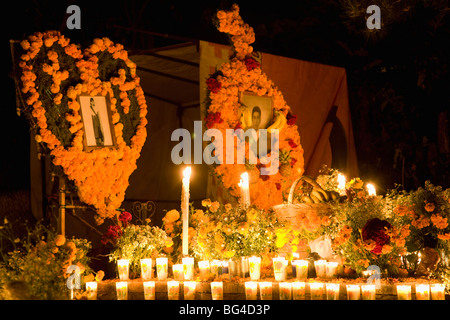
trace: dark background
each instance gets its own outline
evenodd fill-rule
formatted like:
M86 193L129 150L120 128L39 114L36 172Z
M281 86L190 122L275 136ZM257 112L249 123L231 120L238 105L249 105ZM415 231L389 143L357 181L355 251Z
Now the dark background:
M293 58L344 67L347 71L351 112L361 179L375 182L380 193L402 183L406 190L417 189L428 179L434 184L450 187L449 113L450 101L449 59L450 55L450 10L448 1L434 0L397 1L308 0L304 1L244 1L238 2L244 21L252 26L256 32L255 50ZM117 42L123 43L129 52L181 43L170 36L228 44L227 36L217 31L211 19L218 9L229 9L234 1L207 1L158 0L152 1L14 1L8 3L8 10L3 12L4 22L1 46L5 59L2 72L3 83L0 123L0 136L2 140L0 159L0 213L28 211L29 167L29 128L24 118L16 114L14 83L10 76L11 70L9 39L21 40L36 31L59 30L74 42L87 46L94 38L106 36ZM382 30L366 29L366 7L376 3L381 8ZM81 9L81 30L68 30L66 26L66 9L71 4L77 4ZM128 32L117 25L171 35L163 37Z

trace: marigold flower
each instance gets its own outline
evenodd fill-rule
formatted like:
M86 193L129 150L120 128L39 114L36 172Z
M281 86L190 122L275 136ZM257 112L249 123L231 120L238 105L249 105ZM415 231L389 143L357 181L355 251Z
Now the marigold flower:
M427 212L433 212L435 209L435 204L433 203L427 202L425 206L426 207L424 207Z
M56 246L60 246L64 245L64 244L66 241L65 237L62 235L60 234L55 237L55 242Z

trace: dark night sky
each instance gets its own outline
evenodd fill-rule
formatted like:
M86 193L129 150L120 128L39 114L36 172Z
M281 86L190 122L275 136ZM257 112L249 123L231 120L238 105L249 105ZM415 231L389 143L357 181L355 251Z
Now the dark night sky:
M439 113L449 109L449 53L444 44L450 40L449 11L420 6L423 1L409 1L420 3L418 7L413 7L407 12L389 12L384 15L386 24L378 40L376 33L367 38L364 22L349 19L339 1L309 0L310 1L238 2L243 20L255 28L256 35L255 50L316 62L344 67L348 72L349 90L360 170L376 176L380 171L386 176L382 180L386 188L392 187L393 179L398 179L398 172L391 172L395 148L400 148L406 157L406 165L409 172L408 186L414 188L428 178L436 177L435 184L445 184L449 187L449 155L439 152L424 160L423 154L430 154L431 147L422 143L422 137L427 136L437 149L437 117ZM170 40L147 36L133 39L129 34L114 28L115 24L179 36L227 44L226 36L218 32L211 22L211 16L220 8L229 9L233 1L127 1L121 2L99 1L13 1L3 14L8 16L8 23L3 28L2 48L5 53L9 53L9 39L20 39L34 32L52 29L60 30L75 43L87 44L96 37L108 36L113 40L123 43L128 50L157 47L177 43ZM28 126L24 118L16 115L15 106L14 83L9 77L11 66L9 54L1 76L6 86L2 91L5 98L1 106L0 129L3 145L0 161L0 192L28 189L28 147ZM71 4L78 4L82 11L82 29L70 31L65 28L66 8ZM422 166L424 171L418 174L416 169ZM437 7L442 6L442 1L436 0ZM438 163L431 169L429 163ZM423 148L420 155L417 148ZM418 79L423 79L420 87Z

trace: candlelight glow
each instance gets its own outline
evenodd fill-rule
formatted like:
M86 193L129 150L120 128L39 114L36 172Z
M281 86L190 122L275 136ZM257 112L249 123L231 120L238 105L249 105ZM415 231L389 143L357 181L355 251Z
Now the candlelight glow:
M187 166L183 171L183 183L189 183L190 178L191 174L192 171L190 166Z
M344 194L345 194L346 184L346 178L343 174L339 173L338 176L338 187L337 187L339 190L341 195Z
M247 172L245 172L241 174L241 178L239 183L238 184L238 185L241 189L241 203L244 208L248 208L250 205L249 183L249 177Z
M367 187L368 195L371 196L376 196L376 190L374 185L372 184L367 184L366 189Z

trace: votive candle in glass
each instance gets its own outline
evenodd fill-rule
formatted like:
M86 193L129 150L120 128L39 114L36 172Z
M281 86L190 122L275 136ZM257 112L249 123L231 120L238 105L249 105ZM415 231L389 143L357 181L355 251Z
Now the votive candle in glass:
M308 261L306 260L295 260L296 272L296 278L299 279L306 279L308 274Z
M291 300L292 296L291 292L292 290L292 286L290 282L280 282L279 285L279 296L280 300Z
M116 282L116 288L117 300L128 300L128 289L127 282L125 281L123 282Z
M213 260L210 265L211 273L215 275L217 277L219 274L219 266L220 268L222 264L220 260Z
M313 282L309 284L310 286L310 294L311 300L323 300L324 298L325 288L324 283L317 282Z
M347 286L346 284L347 294L347 300L360 300L360 285L354 284L348 284Z
M167 284L168 300L179 300L179 281L173 280L172 281L168 281Z
M97 282L95 281L91 282L86 282L87 299L90 300L97 300Z
M397 285L397 294L398 300L411 300L411 286L409 285Z
M184 279L184 275L183 271L184 267L183 264L173 264L172 266L173 278L176 280L182 281Z
M326 276L326 265L327 261L325 260L318 260L314 261L314 263L316 272L316 276L320 278L325 278Z
M145 258L147 259L142 259L140 260L141 266L141 277L143 281L149 280L152 278L153 274L152 263L152 259L150 258Z
M376 285L374 284L364 284L366 285L361 285L362 299L363 300L376 300Z
M205 260L201 261L198 261L199 273L201 278L204 279L207 277L210 272L210 265L209 261Z
M257 282L253 281L246 281L245 284L245 292L246 300L257 300Z
M293 300L305 300L306 298L306 283L304 282L303 282L296 281L292 282L292 290Z
M430 288L429 284L416 284L415 286L416 296L416 300L430 300Z
M253 256L249 258L249 265L250 279L254 281L260 279L260 278L261 258L259 257Z
M337 283L326 283L326 294L327 300L339 300L339 291L340 285Z
M288 261L283 257L275 257L273 258L273 262L274 276L276 281L285 281L286 279L286 268Z
M431 297L432 300L445 300L445 284L441 284L435 283L430 285Z
M144 297L145 300L155 300L155 281L143 281Z
M211 290L212 300L223 300L223 282L221 281L214 281L212 282L211 283Z
M196 283L197 285L196 281L184 281L183 284L184 300L195 300L195 297Z
M117 262L119 277L120 280L128 280L129 278L129 260L127 259L118 259Z
M193 280L194 276L194 258L192 257L184 257L182 258L183 270L184 280Z
M158 257L160 258L156 258L156 263L157 279L161 281L161 280L165 280L167 279L168 271L168 261L167 257Z
M336 277L336 273L338 264L337 262L327 262L326 265L326 277L329 279L335 278Z
M261 282L259 283L260 293L260 299L263 300L272 300L272 282Z

